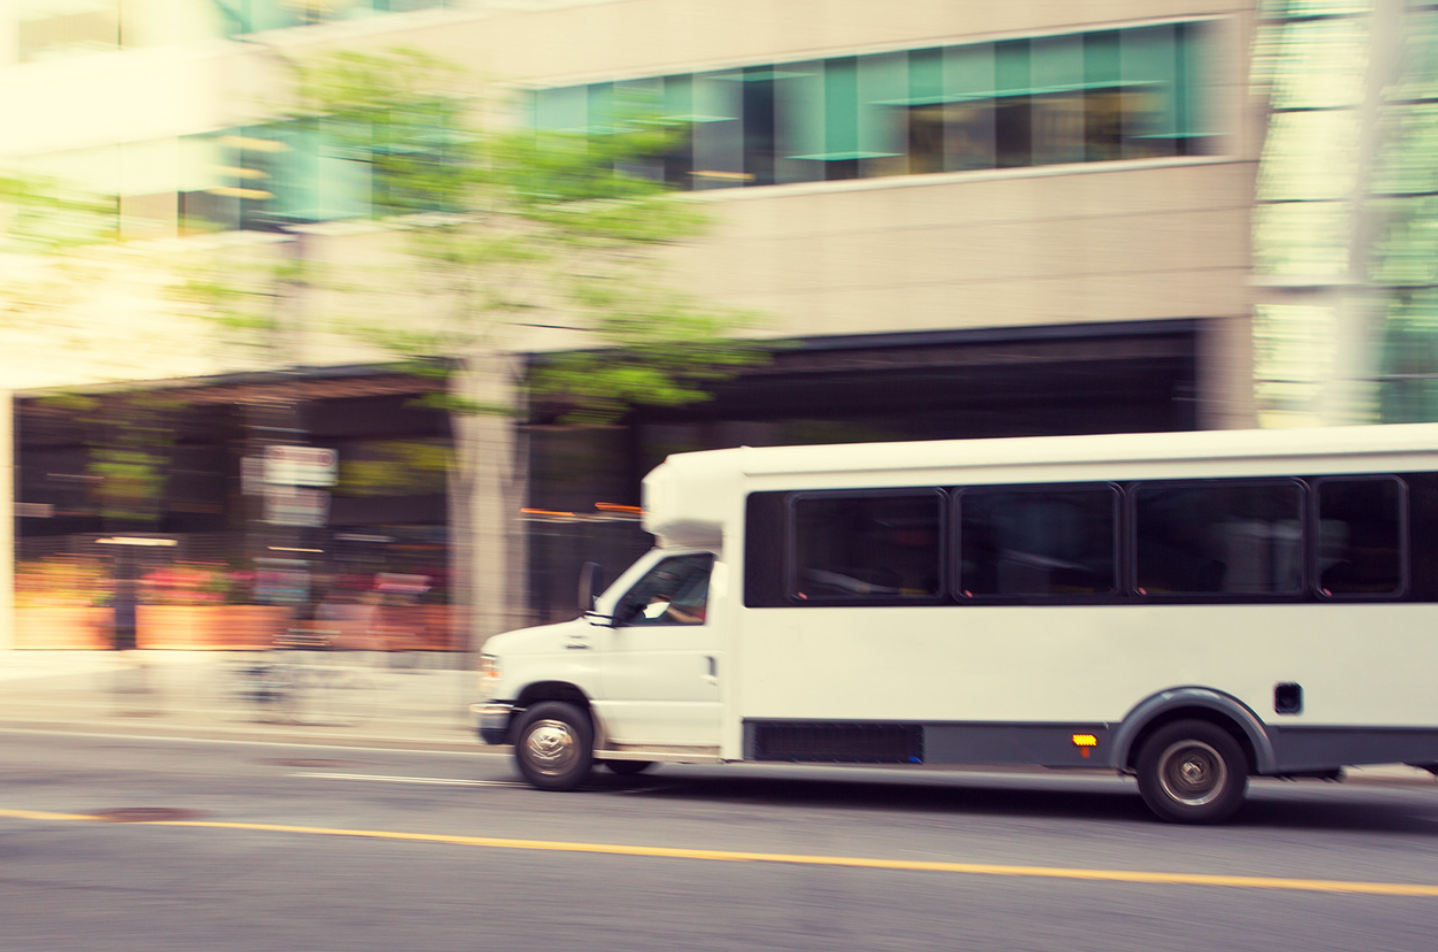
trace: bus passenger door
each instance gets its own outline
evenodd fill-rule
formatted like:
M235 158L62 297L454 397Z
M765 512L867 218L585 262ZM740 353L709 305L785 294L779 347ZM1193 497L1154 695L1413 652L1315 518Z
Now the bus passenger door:
M713 608L718 600L712 582L723 570L708 552L666 557L640 578L618 604L600 664L604 698L597 700L611 743L630 745L715 746L719 743L721 665L719 636Z

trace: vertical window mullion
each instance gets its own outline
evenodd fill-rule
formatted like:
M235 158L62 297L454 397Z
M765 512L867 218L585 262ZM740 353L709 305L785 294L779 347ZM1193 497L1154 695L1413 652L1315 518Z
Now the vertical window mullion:
M540 90L535 98L534 117L534 126L541 131L576 133L588 128L588 104L589 86L578 86Z
M742 91L743 165L745 185L767 185L776 183L777 143L775 129L777 107L775 69L771 67L745 69L743 74Z
M777 179L781 182L821 181L824 176L824 93L822 61L786 64L776 84Z
M694 129L694 176L696 189L732 187L743 183L743 144L741 82L743 74L730 72L696 74L693 78Z
M944 51L941 107L944 118L943 168L954 171L992 168L999 164L998 153L999 78L995 44L986 43L950 48ZM1027 86L1027 74L1021 80Z
M1082 35L1069 35L1031 41L1031 105L1033 136L1033 164L1040 165L1085 161L1085 61Z
M661 114L667 121L683 123L683 132L663 160L663 179L667 184L685 190L692 190L695 186L692 174L694 167L693 153L694 148L695 112L693 100L693 77L690 73L666 77L663 81Z
M1124 31L1120 38L1121 85L1123 134L1122 158L1174 155L1181 152L1180 126L1178 116L1178 68L1174 26L1160 26Z
M859 153L858 93L857 57L837 57L825 61L824 80L825 178L829 180L852 178L856 176Z
M596 83L589 85L586 98L586 114L583 126L584 131L590 135L603 135L612 132L615 124L615 91L612 83Z
M1033 160L1032 143L1030 43L1026 40L1013 40L995 44L996 114L996 166L1001 167L1021 167L1031 165Z
M944 78L943 74L945 51L938 49L911 52L908 57L908 95L906 140L907 170L912 174L940 171L944 169Z
M898 104L905 100L908 81L907 55L902 52L862 57L858 62L857 93L857 136L860 155L859 171L860 177L869 177L901 174L908 169L904 160L907 109Z
M1105 161L1120 158L1123 132L1120 83L1121 75L1120 31L1104 31L1084 35L1085 128L1086 160L1091 161Z

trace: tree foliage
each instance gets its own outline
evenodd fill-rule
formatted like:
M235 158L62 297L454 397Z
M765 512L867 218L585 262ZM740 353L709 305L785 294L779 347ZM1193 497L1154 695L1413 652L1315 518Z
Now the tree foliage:
M485 125L488 102L468 96L469 77L452 64L418 52L397 50L381 53L338 52L300 65L292 122L318 123L346 156L373 169L372 212L403 235L402 253L382 267L336 268L308 278L346 290L351 305L339 328L408 361L444 359L438 366L452 368L481 353L524 348L537 330L563 331L567 346L530 368L519 391L561 407L570 421L611 422L633 404L678 404L707 398L703 385L763 358L763 348L734 336L757 322L755 315L715 306L682 291L664 271L664 247L699 234L708 223L701 209L642 172L647 163L675 147L687 131L641 100L621 105L605 128L563 133ZM507 412L513 410L450 391L451 409L462 412Z
M115 235L115 202L71 188L50 178L0 168L0 327L29 325L38 322L73 324L64 312L96 277L99 265L85 251L106 244Z
M63 252L110 239L115 236L116 212L115 201L86 193L47 177L0 169L0 252L28 254Z

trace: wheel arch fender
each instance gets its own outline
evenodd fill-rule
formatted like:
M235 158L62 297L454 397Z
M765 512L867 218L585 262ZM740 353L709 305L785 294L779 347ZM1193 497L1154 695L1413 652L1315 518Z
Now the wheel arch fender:
M1133 707L1114 730L1110 746L1112 765L1121 770L1131 770L1135 755L1144 738L1162 724L1186 717L1222 722L1237 729L1239 738L1252 758L1251 767L1257 775L1275 772L1277 762L1270 737L1264 724L1251 708L1233 696L1210 688L1187 686L1167 689L1150 696Z
M514 712L511 722L511 730L525 709L546 701L561 701L575 705L588 716L593 734L593 740L596 747L600 746L605 736L604 724L586 692L576 684L566 681L552 680L530 683L521 690L514 704Z

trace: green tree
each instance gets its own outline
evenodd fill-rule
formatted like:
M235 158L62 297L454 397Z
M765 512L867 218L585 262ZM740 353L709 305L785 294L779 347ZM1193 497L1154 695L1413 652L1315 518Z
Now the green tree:
M619 105L606 128L577 134L488 128L479 121L485 102L467 96L468 77L453 65L418 52L399 50L380 54L338 53L301 65L293 122L320 125L331 142L374 170L373 212L404 236L401 252L383 268L335 269L345 287L367 306L377 298L397 304L380 322L350 313L339 330L364 336L393 354L414 360L484 357L514 348L525 331L544 327L572 331L578 346L554 356L513 382L522 396L559 403L570 423L609 423L634 404L674 405L708 398L703 385L759 358L762 349L733 339L736 331L756 323L755 315L715 306L683 292L664 274L662 248L698 236L709 222L699 206L634 170L668 150L687 133L683 124L664 120L642 98ZM465 403L462 391L450 394L458 411L513 412L514 404ZM396 323L417 300L426 303L426 321Z
M0 173L0 262L0 327L11 329L45 328L50 340L77 352L92 347L83 296L122 267L121 248L115 241L116 206L113 200L83 192L51 178L16 172ZM45 401L52 410L71 416L85 431L89 504L108 528L153 529L160 519L170 446L175 437L168 416L175 406L161 395L111 380L71 381L91 385L84 391L60 392Z
M303 226L277 218L276 229L290 239L272 261L272 279L255 284L205 278L188 285L239 338L284 357L284 321L273 316L304 309L302 324L371 347L378 356L440 381L432 400L452 413L456 438L450 473L454 537L472 543L457 553L456 576L488 584L467 594L471 605L493 606L523 589L519 576L477 571L478 559L507 560L515 574L522 564L517 518L522 464L513 421L541 403L571 424L610 424L635 404L677 405L707 398L706 385L764 357L764 347L741 336L759 322L755 315L707 303L682 290L666 270L667 248L701 234L708 221L701 208L641 172L687 133L641 100L621 105L606 128L576 133L541 132L493 122L492 102L474 95L474 80L452 64L415 51L395 50L378 53L339 52L294 64L295 92L280 124L286 135L309 135L371 175L372 232L351 239L345 255L325 255ZM480 631L499 629L509 620L490 615L477 619ZM545 349L546 357L526 367L519 353ZM474 507L488 499L483 517Z
M100 272L103 265L87 251L108 245L115 234L115 203L69 187L51 178L0 168L0 328L25 325L40 321L72 323L65 311Z

